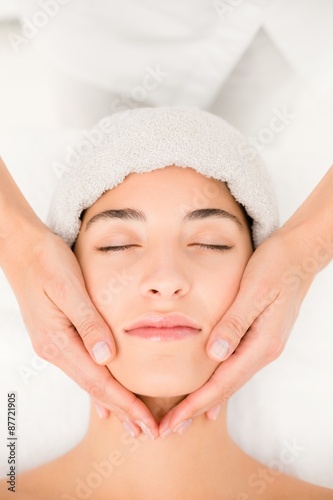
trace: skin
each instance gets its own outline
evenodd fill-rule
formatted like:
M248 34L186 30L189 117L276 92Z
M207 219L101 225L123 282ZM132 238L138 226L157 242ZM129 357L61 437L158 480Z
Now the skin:
M53 234L34 212L11 176L4 162L0 159L0 264L17 298L28 333L37 354L60 368L101 404L97 407L101 417L107 417L110 409L121 419L125 416L133 420L139 419L148 423L155 435L158 431L155 419L143 403L114 379L103 364L113 359L116 354L115 342L111 331L96 309L87 292L81 270L74 256L62 239ZM229 349L219 361L223 361L216 370L214 382L209 381L174 407L160 424L160 432L175 428L180 422L206 413L209 419L216 404L224 402L261 368L278 357L282 351L296 319L304 297L317 273L327 266L333 257L333 167L331 167L309 196L290 219L255 251L245 269L236 299L214 328L206 346L208 356L216 360L210 349L214 340L220 338L228 343ZM99 361L93 356L93 346L103 341L111 348L107 359ZM309 259L317 264L310 270L303 271L304 265ZM295 269L300 270L292 283L286 278L295 275ZM58 335L62 335L62 342L56 343ZM137 436L142 431L136 428Z
M227 342L230 347L227 353L220 358L221 363L215 373L217 383L209 381L201 388L187 397L168 414L160 425L160 432L178 425L184 420L198 416L207 411L213 403L225 402L259 370L266 365L279 357L283 350L298 315L304 298L317 274L333 260L333 167L330 167L326 174L313 191L290 219L257 248L246 266L236 299L214 329L207 344L207 354L216 359L211 353L212 342L220 338ZM211 417L211 409L206 416Z
M121 185L105 194L85 212L81 230L75 246L75 252L84 276L88 292L99 312L112 329L117 347L117 354L112 362L107 365L113 376L132 392L150 396L183 396L201 387L220 364L208 357L205 348L209 335L221 316L231 304L237 293L240 280L246 264L252 252L252 243L243 211L231 195L225 184L205 178L194 170L171 166L148 174L130 174ZM179 342L149 342L124 334L124 329L138 317L148 313L167 313L171 312L183 313L200 326L201 333L194 338L183 340L185 354ZM199 220L184 221L184 213L196 210L193 193L202 192L206 184L210 184L215 188L203 208L220 208L236 216L239 224L229 218L211 217ZM115 209L134 208L146 214L146 222L136 220L100 219L90 222L98 214L107 210L111 205ZM98 250L110 246L131 244L136 246L119 251L106 251ZM223 250L200 247L199 243L228 246ZM125 273L122 282L115 283L115 277ZM131 200L128 207L123 200ZM184 190L186 181L190 188ZM143 351L142 356L138 357L137 353Z
M214 376L218 364L207 357L206 346L211 330L219 319L220 309L229 307L237 293L244 268L253 251L250 234L242 209L235 201L224 184L207 179L193 170L171 166L148 174L132 174L120 185L104 194L84 215L82 227L75 249L91 297L98 311L113 330L118 354L108 365L111 374L130 391L135 391L158 421L162 418L191 391L195 390ZM88 484L91 475L98 476L98 485L90 490L89 499L96 500L107 498L135 500L142 499L181 500L185 498L214 500L222 495L224 500L280 500L293 498L314 499L332 499L332 492L285 476L264 466L242 452L228 436L226 418L226 405L222 405L214 423L201 414L190 426L164 438L150 439L144 435L137 439L129 438L115 415L101 421L92 410L88 433L78 446L65 455L41 467L19 476L18 483L21 500L52 498L70 499L77 498L79 481ZM139 316L151 312L183 312L201 327L197 336L170 342L155 342L130 337L125 332L126 326ZM200 209L214 208L226 211L239 219L240 225L229 219L212 217L184 222L184 210L197 210L193 203L193 192L201 191L208 182L214 183L214 193ZM130 208L145 212L147 222L96 218L102 211ZM129 279L113 293L105 295L116 272L120 274L125 268ZM202 248L199 244L226 245L227 249ZM110 250L115 245L136 245L121 251ZM3 482L0 488L4 499L9 497Z

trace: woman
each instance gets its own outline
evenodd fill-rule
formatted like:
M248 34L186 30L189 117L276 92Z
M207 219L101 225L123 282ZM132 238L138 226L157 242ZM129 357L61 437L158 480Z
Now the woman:
M332 83L330 59L330 2L304 1L301 24L296 2L272 2L272 8L267 9L268 2L208 2L201 0L178 4L153 1L120 3L101 0L92 3L86 0L80 2L24 0L20 2L22 31L15 27L3 43L17 52L37 44L49 61L73 76L52 76L48 92L56 81L61 87L54 105L55 114L64 116L66 124L87 128L111 106L114 111L148 103L191 103L206 109L210 107L222 116L226 113L251 136L264 133L258 149L266 147L265 133L272 134L272 130L262 129L273 110L283 108L297 117L290 126L276 124L275 110L271 118L275 141L286 140L290 165L295 174L295 163L318 173L323 147L329 152L331 123L329 95L314 108L314 95L324 96ZM97 382L103 381L105 389L102 400L104 417L111 404L121 409L129 407L131 395L117 390L103 365L116 355L113 335L90 301L77 263L66 247L50 233L25 200L0 159L0 263L18 299L36 353L68 373L86 392ZM261 247L250 260L235 302L213 331L206 347L211 357L224 361L219 370L220 385L224 401L258 370L281 354L304 298L316 274L333 259L333 222L324 214L332 212L333 173L333 167L312 195L288 221L284 240L277 235ZM291 291L281 278L314 254L312 244L318 238L328 239L326 255L296 290ZM175 428L181 417L192 418L196 409L212 407L221 394L206 387L193 394L172 411L170 425ZM65 326L69 342L67 356L51 358L44 349L49 330L55 331ZM262 289L269 297L278 287L282 301L274 303L274 314L266 314L267 302L259 310L256 306L257 292ZM150 426L157 426L144 406L137 402L130 416L134 419L150 418ZM15 79L7 85L16 89L13 107L18 101L41 102L37 93L18 97ZM74 300L85 301L86 315L75 309ZM60 294L51 285L55 278L68 294ZM310 159L313 150L316 156L304 166L303 153ZM103 351L93 348L102 341L106 342ZM25 290L31 287L35 290L34 298ZM285 161L282 147L278 164ZM315 28L320 36L308 36ZM247 370L247 376L240 379L238 374ZM300 155L297 160L292 153L298 149ZM272 274L271 258L273 254L275 263ZM82 342L74 341L76 331ZM316 117L307 111L316 108ZM295 242L292 248L288 245L290 238ZM30 285L26 288L21 286L22 280ZM1 114L7 126L6 113ZM321 54L319 59L308 54ZM15 113L10 112L16 125ZM9 63L8 72L14 74ZM230 355L237 349L237 357ZM254 147L247 149L250 156Z
M89 294L95 306L114 333L118 354L107 366L114 378L143 402L158 421L187 395L201 387L209 378L214 384L214 372L219 363L208 358L205 347L209 335L222 314L230 305L236 296L244 269L256 245L274 229L276 212L270 189L259 161L247 166L237 151L238 135L221 120L204 113L180 108L142 110L116 116L108 138L65 179L52 208L51 225L73 248L83 273ZM129 419L122 425L114 413L108 420L101 420L93 410L88 433L78 446L65 455L18 478L18 492L22 498L101 499L234 499L333 498L333 492L286 476L275 470L267 468L241 451L228 436L225 404L215 408L215 423L201 415L192 421L187 421L173 433L167 430L157 437L140 421L136 422L145 433L137 441ZM162 164L170 150L176 160L179 151L186 157L181 168L178 163L156 166L157 157ZM124 164L130 164L129 173L119 182ZM251 183L257 174L257 194L253 197ZM237 202L231 192L237 189L244 206ZM212 176L201 174L205 161ZM184 165L190 160L197 162L195 169ZM141 172L136 172L135 156ZM197 145L190 139L197 135ZM6 484L1 494L6 498ZM228 177L228 184L219 178Z

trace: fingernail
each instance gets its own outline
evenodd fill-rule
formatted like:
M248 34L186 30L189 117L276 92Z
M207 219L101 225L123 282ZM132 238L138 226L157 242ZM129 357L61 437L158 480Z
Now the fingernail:
M128 433L130 436L134 438L136 436L136 432L135 431L132 423L128 422L123 422L122 424L124 428Z
M106 342L102 341L100 341L95 344L92 349L93 355L95 359L96 362L100 364L104 364L110 357L111 355L111 351L109 346Z
M219 405L218 405L214 407L213 408L211 414L210 412L210 417L212 420L216 420L221 410L222 406L220 403Z
M215 339L210 349L210 353L219 361L222 361L227 353L230 347L228 342L223 339Z
M136 420L135 421L137 424L148 437L152 440L156 439L155 438L150 428L145 424L142 421Z
M163 431L160 435L161 438L164 439L171 434L172 434L172 430L168 428L167 429Z
M106 417L106 413L107 413L105 408L101 405L99 403L95 402L95 405L96 411L100 419L104 419Z
M176 432L180 434L183 434L188 427L189 427L192 422L192 419L188 419L178 424L174 430L174 432Z

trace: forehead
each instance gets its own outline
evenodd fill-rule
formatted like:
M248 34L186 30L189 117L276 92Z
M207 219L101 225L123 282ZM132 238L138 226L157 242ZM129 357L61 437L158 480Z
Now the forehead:
M124 206L135 206L148 209L158 207L160 212L164 209L169 213L184 213L189 210L212 207L218 207L233 210L238 215L243 214L243 210L231 194L226 184L215 179L209 178L188 167L169 166L147 173L130 173L121 184L103 194L86 212L91 216L100 211L106 209L111 205L120 208Z

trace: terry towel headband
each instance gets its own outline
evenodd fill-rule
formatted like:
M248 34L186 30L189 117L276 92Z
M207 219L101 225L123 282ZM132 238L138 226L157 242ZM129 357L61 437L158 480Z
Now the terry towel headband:
M226 182L231 193L253 220L252 233L254 243L256 247L278 227L278 214L275 193L265 166L259 155L249 158L244 154L246 142L243 136L223 119L208 112L187 106L166 106L154 108L139 108L116 113L103 119L96 125L101 137L86 154L80 154L78 161L63 176L55 192L48 218L49 227L71 246L77 238L81 223L80 216L84 209L88 208L106 191L113 188L122 182L128 174L148 172L171 165L182 167L190 167L207 177Z

